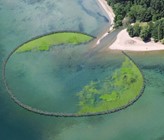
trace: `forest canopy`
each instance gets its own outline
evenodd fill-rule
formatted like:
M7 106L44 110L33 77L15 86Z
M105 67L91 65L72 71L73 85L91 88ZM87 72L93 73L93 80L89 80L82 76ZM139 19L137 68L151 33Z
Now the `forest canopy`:
M149 39L152 37L153 37L155 41L159 41L164 42L164 0L107 0L109 5L112 6L113 9L116 16L115 17L115 26L116 28L123 25L123 24L129 24L128 31L131 37L138 36L139 36L145 41L151 40ZM131 23L136 23L133 25L131 25Z

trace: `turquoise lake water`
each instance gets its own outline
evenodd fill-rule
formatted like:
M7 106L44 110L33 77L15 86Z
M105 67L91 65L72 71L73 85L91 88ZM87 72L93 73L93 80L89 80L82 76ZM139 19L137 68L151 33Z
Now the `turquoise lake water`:
M58 118L41 116L27 111L21 108L10 99L3 85L1 79L0 86L0 140L89 140L163 140L164 138L164 85L164 51L150 52L137 53L127 52L140 66L144 74L146 82L146 88L143 96L133 105L123 111L108 115L92 117L76 118ZM34 107L48 111L63 112L76 112L78 103L75 94L90 81L102 79L107 76L111 75L113 71L119 67L124 58L120 51L112 51L105 49L105 43L100 45L98 49L91 48L92 43L80 45L61 45L53 47L50 52L39 52L16 54L12 56L7 66L7 79L11 89L13 90L15 96L23 102ZM71 30L84 32L96 36L103 31L110 25L106 15L94 0L31 0L0 0L0 63L2 64L3 61L12 50L24 42L36 36L55 31Z

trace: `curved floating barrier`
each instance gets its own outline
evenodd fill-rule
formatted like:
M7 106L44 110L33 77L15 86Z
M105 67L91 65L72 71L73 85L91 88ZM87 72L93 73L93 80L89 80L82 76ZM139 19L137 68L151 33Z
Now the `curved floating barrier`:
M49 50L50 47L54 45L61 44L65 43L78 44L90 41L96 37L94 37L86 34L74 32L56 32L60 34L57 38L56 33L52 33L44 36L40 36L26 42L19 46L10 53L5 61L4 61L2 73L3 81L9 95L13 101L21 107L31 112L46 116L65 117L75 117L92 116L108 114L116 112L124 109L135 103L142 95L144 91L145 87L144 77L140 69L136 63L134 62L132 58L123 51L122 53L126 56L126 60L122 65L121 70L116 72L112 78L114 82L112 82L113 84L112 85L114 90L109 94L110 93L103 93L101 89L97 90L92 88L92 90L90 89L89 88L87 92L84 86L84 88L81 92L76 95L79 96L79 112L75 113L67 113L49 112L35 108L32 107L25 104L19 100L17 98L10 89L7 82L6 77L6 66L11 56L16 52L24 52L33 50L37 50L41 51L45 50ZM67 35L67 39L60 39L57 41L55 43L53 39L57 39L60 35L63 36ZM128 65L132 67L131 76L128 72L129 69L124 68ZM123 87L123 93L118 93L117 87L118 88ZM123 84L124 80L129 83L130 86ZM133 75L135 71L138 77L133 77ZM122 99L126 99L126 97L128 97L128 101L127 99L125 103ZM84 97L89 97L85 102ZM72 40L73 37L73 42L69 40L69 34L71 40ZM94 85L92 82L89 86ZM91 98L95 96L92 95L96 95L96 98ZM77 35L81 35L78 39ZM39 46L35 45L39 42ZM127 96L126 95L126 91L128 91ZM76 39L74 38L76 35ZM46 45L43 43L47 43ZM61 41L66 40L63 42ZM137 88L134 87L137 86Z

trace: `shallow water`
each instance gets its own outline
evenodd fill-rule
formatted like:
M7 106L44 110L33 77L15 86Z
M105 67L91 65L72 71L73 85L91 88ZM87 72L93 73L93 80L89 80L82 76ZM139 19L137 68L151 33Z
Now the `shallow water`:
M106 140L125 140L129 139L138 140L164 140L164 101L164 52L128 53L140 66L145 76L146 82L146 88L143 96L132 106L123 111L108 115L95 117L73 118L59 118L42 116L26 111L15 104L10 99L1 81L0 88L0 139L5 140L53 140L97 140L101 139ZM90 44L84 45L70 46L56 46L49 52L25 53L13 55L7 66L7 79L16 96L24 102L32 105L36 107L52 111L59 111L72 112L76 111L75 104L76 96L73 96L79 89L91 80L101 79L109 74L121 64L123 57L120 52L114 51L102 51L98 49L94 53L90 53ZM0 0L0 15L1 19L0 26L0 62L2 62L9 53L17 46L33 37L54 31L67 30L72 30L85 32L96 36L108 26L107 21L101 8L100 9L94 0L59 0L61 1L53 0L12 0Z
M56 46L49 51L45 52L29 52L20 54L16 53L11 57L7 65L7 69L6 73L9 86L13 92L16 97L25 104L43 110L48 111L70 113L74 113L78 112L78 98L77 93L81 91L85 85L89 84L92 81L102 80L112 75L114 69L118 68L120 65L119 61L119 57L114 57L114 55L100 56L105 53L95 52L91 55L92 49L89 49L90 43L86 45L77 45L73 46L69 45L64 45ZM120 57L120 63L121 61L121 55ZM112 60L115 58L115 61Z

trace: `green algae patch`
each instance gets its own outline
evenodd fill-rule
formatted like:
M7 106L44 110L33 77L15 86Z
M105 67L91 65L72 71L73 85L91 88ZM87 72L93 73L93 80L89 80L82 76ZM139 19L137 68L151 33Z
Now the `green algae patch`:
M108 77L107 76L104 80L93 82L95 81L92 81L87 85L78 93L77 94L79 101L79 110L78 114L82 114L93 113L103 112L112 110L116 110L123 107L134 101L138 98L140 94L144 84L144 80L142 74L136 65L127 57L126 57L124 62L123 62L121 67L117 70L113 72L112 76Z
M66 44L72 44L76 45L82 43L88 42L92 40L93 38L92 36L81 33L75 32L56 32L58 33L54 33L43 36L40 37L27 42L20 46L16 51L16 52L20 52L35 51L48 51L50 48L51 47L55 45Z

